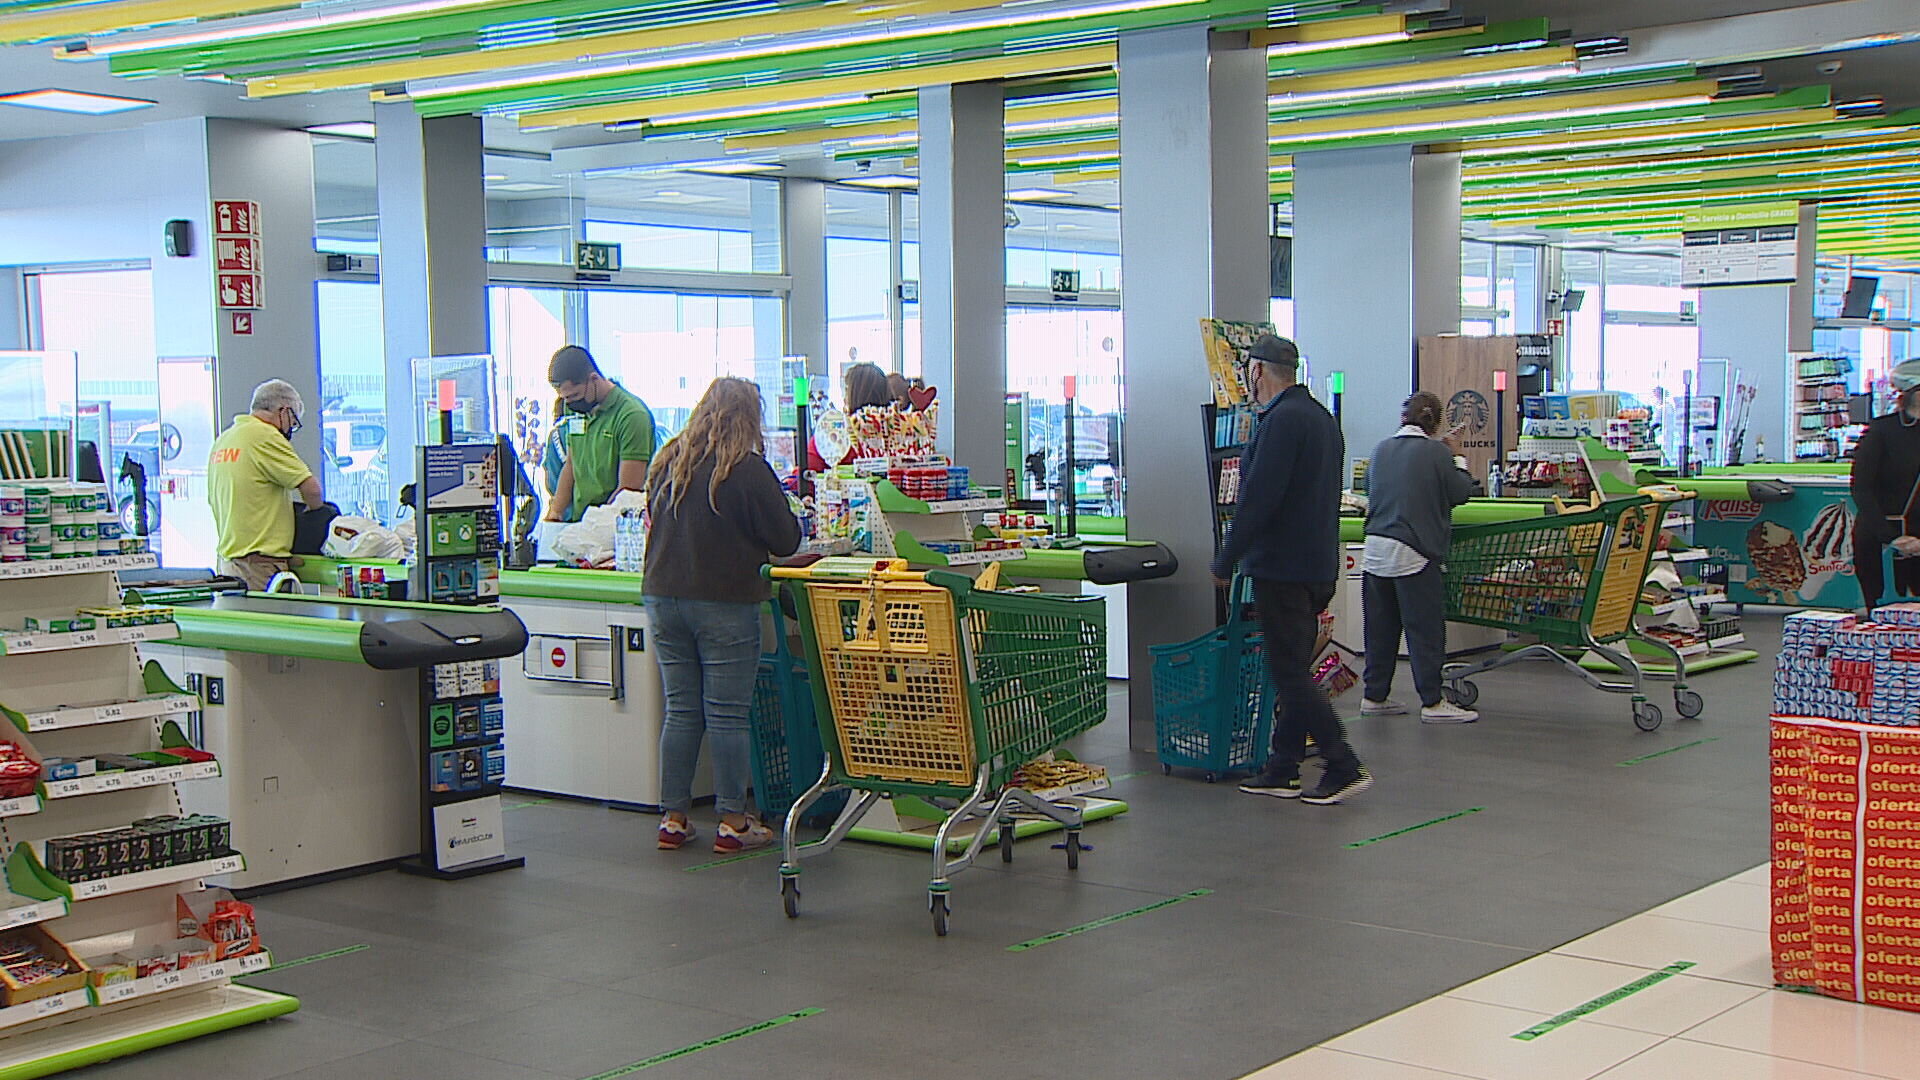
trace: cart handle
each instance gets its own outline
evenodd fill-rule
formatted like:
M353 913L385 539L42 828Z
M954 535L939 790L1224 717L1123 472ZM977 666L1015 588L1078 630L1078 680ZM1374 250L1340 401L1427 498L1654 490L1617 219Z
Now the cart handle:
M1599 492L1596 490L1589 493L1589 500L1585 503L1570 503L1557 495L1552 497L1556 515L1564 515L1569 513L1598 510L1604 501Z
M847 579L905 582L925 582L927 575L925 571L909 571L907 561L899 558L876 563L872 570L863 574L854 575L824 571L816 572L813 566L803 567L791 567L765 566L765 575L772 579L811 580L817 577L831 577Z
M1671 484L1661 484L1642 487L1637 490L1639 494L1650 498L1657 502L1675 502L1695 498L1698 492L1683 489Z

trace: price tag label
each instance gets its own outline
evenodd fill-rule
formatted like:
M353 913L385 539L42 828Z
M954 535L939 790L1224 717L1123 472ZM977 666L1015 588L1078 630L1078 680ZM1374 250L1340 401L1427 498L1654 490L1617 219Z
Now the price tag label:
M101 988L99 993L103 1003L116 1003L134 997L139 991L138 983L129 981L117 983Z
M0 929L11 929L43 921L54 913L56 909L45 903L10 909L0 919Z
M94 880L73 884L73 897L76 901L93 899L107 895L111 892L111 886L107 880Z
M186 766L174 766L160 770L162 775L158 782L164 783L177 782L188 778Z
M131 786L128 774L121 772L101 774L95 781L95 787L97 791L108 791L117 790Z
M66 780L54 781L47 783L48 797L57 798L73 797L84 793L87 783L85 779L70 779Z
M241 958L237 961L239 972L245 973L263 970L270 966L271 960L270 954L263 952Z
M118 704L98 707L95 712L96 719L103 721L121 719L125 714L125 706Z
M53 1014L62 1011L68 1007L70 999L68 994L58 994L37 1000L34 1005L34 1016L41 1017Z
M153 987L156 992L177 988L185 983L185 973L175 971L165 972L151 977L153 981Z
M38 639L31 635L10 638L5 640L5 649L9 652L26 652L33 651L39 647Z
M75 646L84 646L97 644L100 640L98 631L78 631L71 634L71 644Z
M202 981L213 981L230 977L232 973L229 963L224 961L204 966L200 977Z

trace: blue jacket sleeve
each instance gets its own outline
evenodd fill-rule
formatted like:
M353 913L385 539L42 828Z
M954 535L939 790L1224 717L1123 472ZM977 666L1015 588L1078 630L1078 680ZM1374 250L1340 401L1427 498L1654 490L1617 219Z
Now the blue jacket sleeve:
M1470 500L1473 496L1475 480L1468 471L1456 466L1453 452L1440 442L1432 441L1434 459L1438 467L1440 488L1444 494L1449 507L1457 507Z
M1212 568L1213 575L1223 578L1229 577L1254 537L1278 527L1286 489L1297 459L1300 433L1283 409L1277 408L1262 421L1265 427L1257 436L1253 459L1242 463L1242 481L1233 519Z

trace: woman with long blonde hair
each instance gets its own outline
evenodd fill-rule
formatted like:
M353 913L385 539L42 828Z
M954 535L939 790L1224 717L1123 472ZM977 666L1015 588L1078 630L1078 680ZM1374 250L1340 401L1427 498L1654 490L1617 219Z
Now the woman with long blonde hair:
M696 835L688 820L693 778L703 735L711 745L718 823L713 851L729 854L768 845L774 834L744 811L750 764L749 711L761 644L761 607L770 595L760 568L797 550L801 532L780 483L762 453L762 404L758 386L742 378L715 379L696 407L684 431L663 447L651 463L647 488L651 525L645 558L643 587L667 706L660 747L663 814L658 847L676 851Z

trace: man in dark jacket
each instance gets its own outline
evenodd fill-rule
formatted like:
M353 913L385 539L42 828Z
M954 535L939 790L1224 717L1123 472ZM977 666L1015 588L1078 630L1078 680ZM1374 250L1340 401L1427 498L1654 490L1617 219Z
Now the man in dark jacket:
M1259 423L1242 457L1240 489L1233 522L1212 567L1215 578L1226 582L1237 567L1252 580L1268 665L1281 707L1270 756L1261 774L1241 785L1241 791L1322 804L1337 803L1367 788L1373 781L1347 742L1339 719L1311 672L1319 615L1332 599L1340 569L1338 514L1345 443L1336 420L1298 381L1299 353L1293 342L1267 334L1254 344L1246 361L1245 381L1260 412ZM1309 734L1316 742L1327 767L1313 789L1302 792L1300 766Z
M1850 488L1857 511L1852 540L1856 575L1867 611L1878 605L1885 589L1883 547L1895 547L1895 590L1901 596L1920 592L1920 537L1912 535L1908 515L1919 509L1912 505L1920 485L1920 360L1909 360L1895 367L1890 380L1898 395L1894 412L1873 419L1854 450Z

